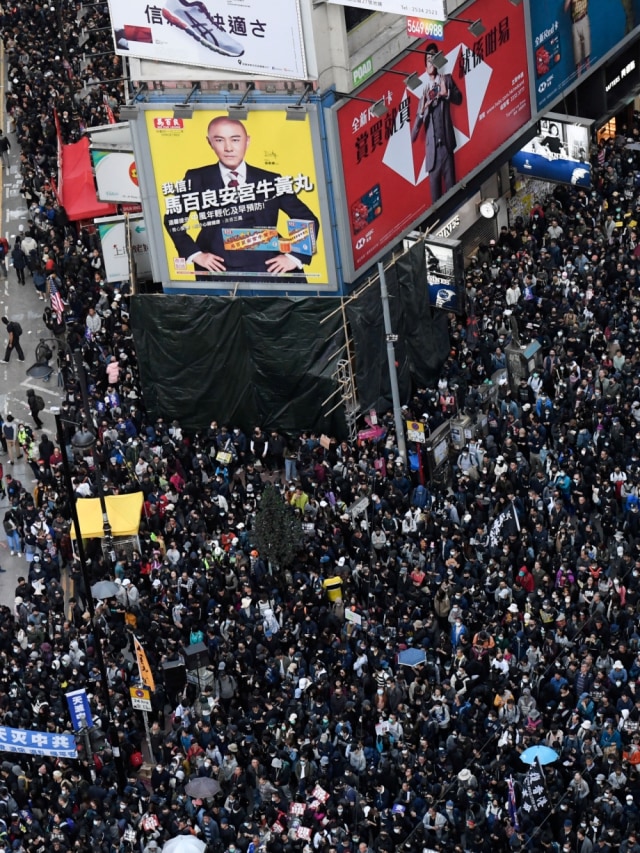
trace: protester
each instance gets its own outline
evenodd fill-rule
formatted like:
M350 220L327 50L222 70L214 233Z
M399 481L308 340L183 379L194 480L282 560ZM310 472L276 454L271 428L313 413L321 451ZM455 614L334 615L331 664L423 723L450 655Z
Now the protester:
M120 77L120 62L109 51L107 6L44 8L21 4L5 9L1 20L10 71L7 109L13 120L29 221L14 240L35 283L53 280L64 306L44 310L61 351L63 446L41 432L33 436L7 415L3 436L13 462L20 441L34 474L34 484L7 475L3 526L9 551L25 560L12 603L0 606L0 704L3 726L59 733L71 731L64 694L85 687L94 720L88 743L78 735L79 760L4 752L0 770L0 849L154 851L175 835L198 835L213 853L381 853L441 851L637 851L640 825L640 539L640 415L637 154L639 119L617 139L601 142L593 166L593 192L572 186L552 189L489 245L482 245L466 276L466 321L451 316L451 347L437 387L416 389L404 412L431 432L460 410L472 416L472 436L451 457L444 476L421 484L419 473L399 458L391 413L378 413L386 435L378 442L321 441L312 433L284 437L274 425L211 424L196 434L146 414L129 320L129 289L102 283L98 238L69 228L50 181L56 167L54 106L65 142L107 118L123 99ZM115 558L88 542L90 581L113 578L119 593L97 604L95 625L88 614L86 585L70 540L70 505L62 465L69 459L76 498L97 495L97 470L109 495L141 489L145 503L135 547L116 542ZM270 564L256 537L256 515L270 482L302 529L301 545L289 565ZM132 646L135 631L155 680L148 754L143 717L132 709L130 691L140 683ZM99 440L91 455L74 450L71 440L86 413L72 354L80 349L89 374L89 404ZM503 373L514 334L521 343L538 340L542 357L524 381L509 382ZM551 747L559 756L540 772L519 758L529 746ZM214 797L189 798L184 786L207 776L222 788ZM113 714L110 721L104 702L96 645L101 635ZM185 648L204 642L202 666L185 681ZM86 69L75 47L82 27L88 36ZM126 782L119 783L114 745L125 764ZM73 596L65 603L61 579L71 580ZM401 663L407 651L417 655L412 666ZM59 45L60 13L67 43ZM348 511L364 497L361 513Z

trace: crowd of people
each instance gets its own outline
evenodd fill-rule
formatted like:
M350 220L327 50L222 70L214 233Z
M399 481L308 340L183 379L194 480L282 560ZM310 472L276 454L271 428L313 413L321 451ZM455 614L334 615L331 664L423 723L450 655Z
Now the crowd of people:
M423 851L561 851L565 853L640 853L640 496L639 245L638 122L599 144L593 163L593 190L558 186L485 246L467 273L467 322L451 317L451 349L437 387L417 389L404 411L432 431L462 410L473 422L467 446L451 454L445 478L425 485L398 452L391 415L380 416L387 433L378 443L341 441L213 422L196 435L146 414L129 322L129 291L105 284L99 245L89 233L74 234L55 198L55 107L65 139L106 120L123 99L119 60L110 53L107 6L72 7L6 6L0 21L11 82L5 106L12 119L29 219L8 248L17 280L49 301L52 281L65 303L64 319L47 303L43 319L59 345L63 446L41 426L37 395L31 395L33 428L25 420L0 433L8 464L24 454L35 481L21 483L8 465L3 482L9 502L2 519L8 548L25 561L12 604L0 607L0 741L5 727L51 732L71 730L64 694L85 687L95 726L78 740L78 760L4 753L0 769L0 851L154 851L174 836L198 836L212 853L387 853ZM98 470L110 494L142 490L144 505L136 547L116 545L115 561L96 541L88 544L90 579L113 578L118 594L96 602L95 620L70 533L70 499L96 495ZM299 548L289 565L273 565L261 551L254 529L265 488L274 487L301 530ZM144 648L155 683L149 737L129 695L141 678L132 652L134 635ZM515 334L520 341L539 340L543 358L527 378L510 384L505 351ZM91 452L75 450L71 439L86 417L86 402L74 358L79 351L89 379L87 395L99 441ZM535 803L522 753L530 746L550 747L558 757L544 767ZM188 784L216 782L218 793L199 798L186 794ZM185 648L205 645L199 668L187 674ZM106 705L96 645L102 645L111 697ZM72 466L74 497L65 488L64 457ZM348 511L365 497L365 513ZM64 580L74 585L65 601Z

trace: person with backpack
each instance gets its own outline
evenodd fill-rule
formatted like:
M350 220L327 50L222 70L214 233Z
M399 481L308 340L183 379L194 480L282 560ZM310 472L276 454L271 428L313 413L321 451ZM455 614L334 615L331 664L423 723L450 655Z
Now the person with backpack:
M36 428L41 430L43 423L38 414L46 407L43 398L39 395L36 394L34 389L28 389L27 394L27 400Z
M19 361L24 362L25 358L20 343L20 338L22 334L22 326L16 321L10 321L5 315L1 319L6 328L8 336L8 340L3 363L8 364L11 354L14 349L17 353Z
M17 454L17 428L13 414L8 414L2 426L3 436L6 441L7 447L7 454L9 458L9 462L12 466L17 459L22 456Z

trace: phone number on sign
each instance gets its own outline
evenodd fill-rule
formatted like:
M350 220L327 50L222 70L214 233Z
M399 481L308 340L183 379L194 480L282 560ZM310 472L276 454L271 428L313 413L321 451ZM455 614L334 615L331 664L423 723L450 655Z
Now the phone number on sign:
M407 17L407 35L411 37L429 37L441 40L444 38L444 22L417 17Z

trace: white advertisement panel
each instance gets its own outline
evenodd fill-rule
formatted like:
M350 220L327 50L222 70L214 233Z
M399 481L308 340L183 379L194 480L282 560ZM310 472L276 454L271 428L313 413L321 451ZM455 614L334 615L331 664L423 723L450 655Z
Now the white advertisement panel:
M140 203L140 191L136 166L132 152L102 150L92 147L90 151L93 166L98 198L101 202L120 203Z
M109 4L115 50L120 55L166 62L229 70L246 74L256 74L282 78L305 79L307 75L299 0L280 0L276 3L266 3L261 0L219 0L215 4L201 0L164 0L156 5L137 0L109 0Z
M106 280L109 284L130 280L130 262L127 254L126 223L128 218L131 238L132 258L136 266L136 278L144 280L152 279L150 254L146 227L143 216L138 214L127 217L123 216L106 217L95 220L101 241L106 273Z
M327 0L331 3L379 12L386 12L409 17L429 19L442 22L447 18L445 0L412 0L408 3L403 0Z

